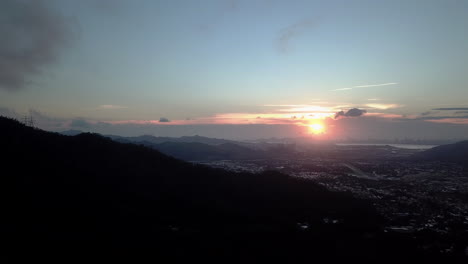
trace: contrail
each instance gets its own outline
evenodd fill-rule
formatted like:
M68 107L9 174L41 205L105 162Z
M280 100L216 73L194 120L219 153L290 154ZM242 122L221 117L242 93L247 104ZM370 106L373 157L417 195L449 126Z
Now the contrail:
M331 90L332 91L339 91L352 90L354 88L360 88L377 87L384 86L395 85L399 83L392 82L390 83L375 84L365 85L354 86L352 87L342 88Z
M399 83L382 83L384 84L380 84L366 85L356 86L352 88L360 88L371 87L386 86L391 85L395 85Z

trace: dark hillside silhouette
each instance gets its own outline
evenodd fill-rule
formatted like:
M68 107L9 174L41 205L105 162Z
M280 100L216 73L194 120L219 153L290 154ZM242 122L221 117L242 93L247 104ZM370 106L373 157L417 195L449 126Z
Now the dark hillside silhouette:
M0 117L0 143L2 152L1 201L1 238L6 252L24 252L39 251L43 254L58 252L86 252L90 249L110 249L115 254L135 250L150 252L153 258L170 258L174 260L192 260L209 256L222 262L254 262L258 260L280 260L296 262L305 259L357 256L369 258L384 256L394 257L419 254L409 239L385 241L379 225L379 218L370 204L342 193L333 193L313 183L274 172L258 174L239 174L188 163L167 156L143 146L119 143L95 134L85 133L70 137L25 126L14 120Z

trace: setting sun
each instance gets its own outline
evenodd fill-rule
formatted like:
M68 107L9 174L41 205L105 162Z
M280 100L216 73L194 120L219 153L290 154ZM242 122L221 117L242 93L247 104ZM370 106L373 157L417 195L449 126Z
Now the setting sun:
M314 123L309 125L310 131L313 134L321 134L325 132L325 129L323 125L318 123Z

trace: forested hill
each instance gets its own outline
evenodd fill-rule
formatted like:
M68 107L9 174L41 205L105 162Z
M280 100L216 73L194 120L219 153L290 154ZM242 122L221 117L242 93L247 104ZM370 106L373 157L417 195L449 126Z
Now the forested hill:
M370 205L345 194L333 193L308 181L296 179L274 172L259 174L239 174L192 164L180 161L143 146L119 143L95 134L82 134L72 137L28 127L14 120L0 117L0 143L2 152L1 195L1 239L7 252L30 252L35 249L43 254L74 251L83 253L90 249L120 249L114 253L137 249L149 251L154 259L168 257L177 260L192 260L198 257L233 261L245 259L254 260L298 260L318 256L346 257L352 255L371 258L380 255L393 255L397 252L416 254L407 244L379 241L379 219Z

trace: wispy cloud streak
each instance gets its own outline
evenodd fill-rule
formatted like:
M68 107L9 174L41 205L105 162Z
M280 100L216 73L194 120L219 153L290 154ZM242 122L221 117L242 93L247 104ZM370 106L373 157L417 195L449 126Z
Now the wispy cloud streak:
M351 90L355 88L364 88L375 87L388 86L392 85L396 85L399 83L391 82L389 83L376 84L362 85L349 87L336 89L330 91L340 91Z
M283 52L284 53L289 51L290 47L290 43L292 39L296 38L301 35L305 31L310 28L314 26L315 22L311 19L306 19L304 20L303 20L288 26L288 27L282 29L278 38L277 43L279 51Z
M394 104L381 104L374 103L370 104L366 104L367 107L371 108L384 110L396 108L402 107L402 105Z

